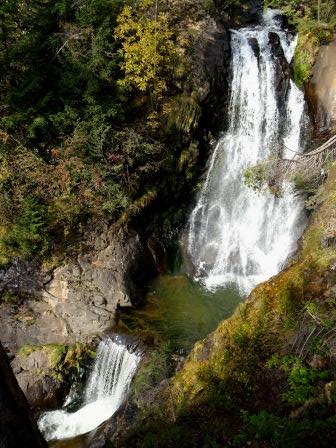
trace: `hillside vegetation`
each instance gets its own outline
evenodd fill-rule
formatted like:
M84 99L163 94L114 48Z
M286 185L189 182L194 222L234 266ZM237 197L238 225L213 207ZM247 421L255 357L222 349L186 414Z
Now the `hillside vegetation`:
M197 95L193 93L191 49L199 30L192 27L208 14L208 4L201 2L174 2L172 6L152 0L83 0L75 2L68 0L6 0L0 4L0 245L0 263L5 264L14 256L24 257L43 256L62 243L63 249L86 222L102 220L125 223L167 190L183 188L183 182L188 182L188 170L197 160L198 148L190 139L201 113Z
M161 1L147 0L91 0L75 2L68 0L5 0L0 6L0 235L0 262L3 266L16 256L28 258L63 250L79 233L84 223L102 220L124 224L154 203L158 204L165 198L192 188L194 175L198 174L199 138L195 136L202 111L201 100L206 81L200 77L195 46L209 24L209 17L223 18L228 23L239 23L239 15L248 13L251 3L234 0ZM293 26L299 30L299 42L295 57L295 75L300 85L309 78L319 44L331 38L335 23L335 5L331 0L322 1L318 15L317 2L269 0L264 5L282 9Z

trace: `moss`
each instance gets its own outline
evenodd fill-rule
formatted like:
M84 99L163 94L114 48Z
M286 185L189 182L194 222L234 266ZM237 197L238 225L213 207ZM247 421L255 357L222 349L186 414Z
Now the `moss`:
M27 357L32 353L41 348L38 346L31 345L29 344L25 344L19 349L18 354L19 355L24 356L22 357Z
M46 352L47 358L48 356L49 365L52 369L56 369L62 362L63 361L68 349L68 347L64 345L51 344L49 345L44 345L42 349L45 354Z
M185 95L180 95L175 98L171 107L171 111L168 118L168 122L167 126L168 130L173 131L177 130L185 133L189 133L194 130L198 123L201 113L201 109L198 103L194 97Z
M132 397L136 402L146 401L146 396L152 393L154 388L162 382L168 379L172 373L172 368L171 351L168 344L162 344L162 345L154 349L149 352L137 371L132 383Z
M0 303L13 304L17 302L17 296L9 291L4 291L0 293ZM0 260L0 264L1 266L1 262Z
M57 380L64 381L66 377L72 374L78 375L87 358L95 358L95 353L88 344L77 343L70 346L62 344L33 345L27 344L21 347L18 354L27 358L32 353L36 351L42 351L47 357L48 361L47 372L43 372L44 374L51 373Z

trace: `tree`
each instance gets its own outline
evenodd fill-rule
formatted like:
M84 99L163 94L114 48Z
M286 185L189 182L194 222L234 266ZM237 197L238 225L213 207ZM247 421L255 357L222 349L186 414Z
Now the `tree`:
M115 37L120 40L122 46L120 50L123 59L121 66L125 74L124 78L119 81L119 84L129 89L135 88L143 92L147 92L156 97L160 96L167 88L167 83L165 74L171 70L176 56L175 45L173 39L173 34L169 27L167 15L157 10L158 5L151 0L141 0L139 10L126 5L118 18L118 26L115 31ZM155 7L152 15L150 15L153 4Z

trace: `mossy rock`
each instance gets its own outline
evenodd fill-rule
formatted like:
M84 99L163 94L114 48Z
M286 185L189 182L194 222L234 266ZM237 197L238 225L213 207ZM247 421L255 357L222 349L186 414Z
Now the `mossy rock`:
M302 86L305 82L309 80L312 75L312 70L316 60L321 43L330 42L333 38L333 32L332 28L322 24L318 24L315 22L302 22L299 29L298 41L294 57L294 78L297 85Z

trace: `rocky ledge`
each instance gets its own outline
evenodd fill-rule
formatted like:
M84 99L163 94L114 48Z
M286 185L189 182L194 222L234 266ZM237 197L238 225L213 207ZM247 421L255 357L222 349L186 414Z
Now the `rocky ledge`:
M109 329L114 324L116 309L120 306L130 306L138 302L142 297L142 287L145 281L156 273L154 256L147 241L134 231L115 230L107 226L99 231L87 231L80 246L67 258L62 261L56 268L48 269L40 266L35 262L14 261L8 269L0 271L0 293L2 297L0 305L0 316L2 323L0 330L0 338L8 350L13 354L24 344L72 343L85 339Z

